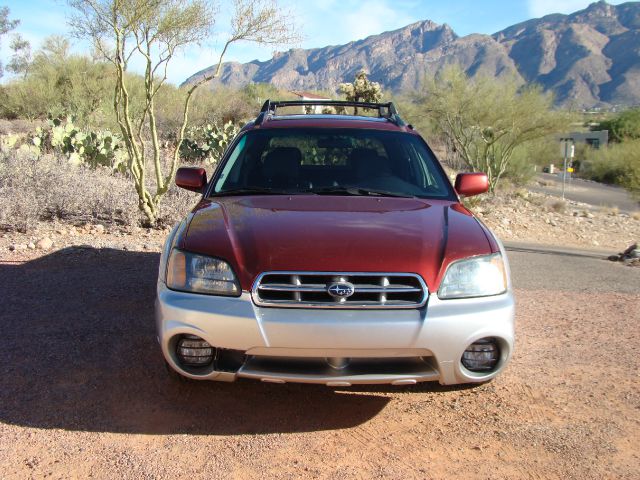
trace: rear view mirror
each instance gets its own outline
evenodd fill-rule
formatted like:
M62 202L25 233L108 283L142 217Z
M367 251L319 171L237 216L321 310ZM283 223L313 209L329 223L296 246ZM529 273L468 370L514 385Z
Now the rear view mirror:
M207 176L204 168L194 167L182 167L178 169L175 180L176 185L185 189L196 192L201 193L207 182Z
M483 173L465 173L457 175L454 188L459 195L468 197L487 192L489 187L487 174Z

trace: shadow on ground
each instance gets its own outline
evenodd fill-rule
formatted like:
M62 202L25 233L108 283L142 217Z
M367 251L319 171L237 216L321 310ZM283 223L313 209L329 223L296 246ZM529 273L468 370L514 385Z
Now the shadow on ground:
M377 415L390 401L385 388L361 388L348 392L310 385L270 385L249 381L228 384L212 382L178 382L167 375L155 337L153 302L159 255L152 253L70 248L21 264L0 263L0 296L3 305L0 311L0 361L3 373L0 379L0 421L29 427L92 431L143 433L192 433L217 435L245 433L296 432L346 428L358 425ZM447 390L435 384L402 391Z

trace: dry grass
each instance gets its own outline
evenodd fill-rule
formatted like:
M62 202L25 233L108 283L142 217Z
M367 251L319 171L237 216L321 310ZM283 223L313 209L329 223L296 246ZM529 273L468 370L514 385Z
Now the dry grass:
M35 131L37 127L41 127L47 123L39 120L31 121L23 119L12 120L0 119L0 135L12 134L16 134L21 135L31 134Z
M0 227L6 230L11 229L26 231L35 226L38 221L61 220L73 223L95 222L128 225L137 225L143 220L138 210L137 196L130 179L122 175L115 175L105 169L92 169L70 165L65 157L50 155L36 156L19 152L12 152L8 154L0 154ZM164 198L162 204L162 215L159 222L161 226L172 224L187 212L197 201L197 195L174 188Z
M640 211L637 211L633 213L632 212L631 217L635 220L636 220L640 221Z
M616 206L612 207L611 207L603 209L603 212L608 215L611 216L618 216L620 212L619 208Z

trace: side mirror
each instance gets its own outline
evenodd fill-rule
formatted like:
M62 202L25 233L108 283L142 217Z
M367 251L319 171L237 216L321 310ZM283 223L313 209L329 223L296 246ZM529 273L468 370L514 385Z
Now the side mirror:
M185 189L196 192L201 193L207 182L207 176L204 168L192 167L182 167L177 170L175 181L176 185Z
M457 175L454 188L459 195L468 197L487 192L489 188L488 179L487 175L484 173L463 173Z

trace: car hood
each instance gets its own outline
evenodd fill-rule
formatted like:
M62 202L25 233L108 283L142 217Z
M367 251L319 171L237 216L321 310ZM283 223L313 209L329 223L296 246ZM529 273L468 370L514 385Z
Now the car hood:
M449 262L463 257L490 253L496 249L484 227L459 203L449 201L380 197L291 195L287 196L251 196L204 199L192 212L188 228L178 243L182 249L224 259L230 263L239 277L243 290L250 290L254 280L260 273L268 271L365 272L403 272L420 274L432 291L437 290L441 276Z

